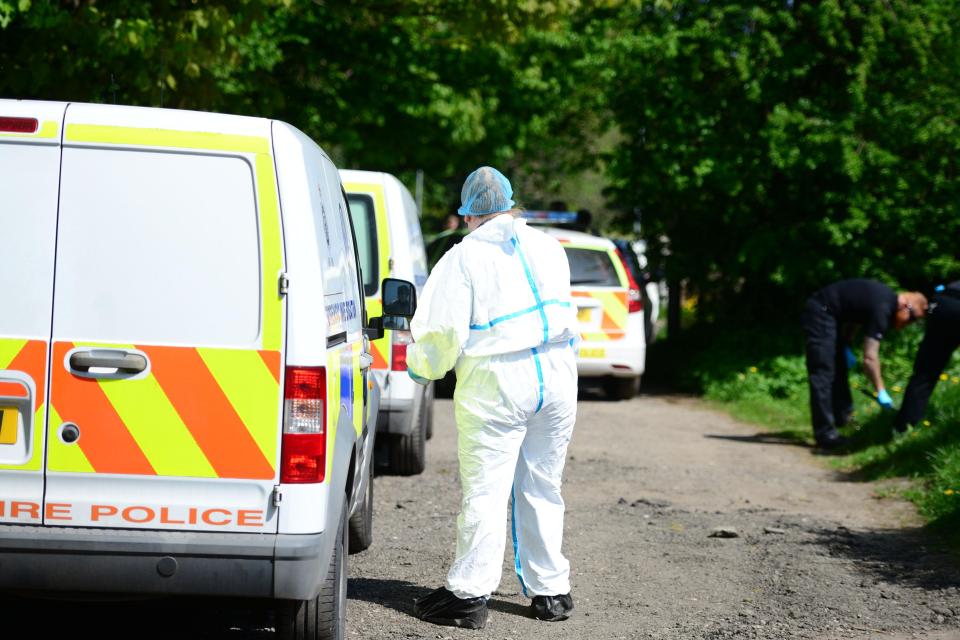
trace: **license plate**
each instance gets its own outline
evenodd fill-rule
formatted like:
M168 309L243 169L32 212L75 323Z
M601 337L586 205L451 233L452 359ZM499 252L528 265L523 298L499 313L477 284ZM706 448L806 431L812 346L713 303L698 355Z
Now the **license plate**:
M11 445L16 444L18 431L18 424L19 412L17 408L13 407L0 407L0 445Z
M579 356L582 358L592 358L597 359L605 357L605 348L581 348L579 351Z

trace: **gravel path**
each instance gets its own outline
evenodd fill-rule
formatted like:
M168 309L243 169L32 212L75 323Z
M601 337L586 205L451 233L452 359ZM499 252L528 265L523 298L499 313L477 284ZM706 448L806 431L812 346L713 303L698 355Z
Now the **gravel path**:
M568 506L564 549L572 564L576 615L565 623L542 623L526 617L526 604L507 556L501 585L492 600L488 627L478 633L430 625L411 617L412 600L441 584L454 549L459 496L452 402L437 401L434 439L428 443L428 470L419 478L377 477L375 487L375 543L368 551L351 557L348 614L350 638L501 638L505 639L566 638L960 638L960 575L957 563L917 528L916 517L908 504L875 498L877 486L852 480L828 469L809 449L765 435L687 398L644 396L629 402L608 402L600 398L582 400L565 473L564 495ZM728 530L737 537L709 537L717 529Z
M350 557L348 639L495 639L499 640L628 639L821 638L960 639L960 573L958 563L917 527L916 517L907 503L876 499L877 485L857 482L832 471L806 448L770 437L687 398L644 396L629 402L609 402L595 396L583 399L566 469L564 491L567 507L565 551L573 566L574 617L563 623L542 623L527 617L528 600L521 595L510 557L505 559L502 583L492 599L490 620L482 632L431 626L412 617L412 601L442 583L454 550L459 494L452 402L437 401L434 438L428 444L428 471L417 477L378 477L375 482L374 546ZM38 627L45 636L86 634L99 638L216 638L268 640L275 637L266 608L256 603L184 599L126 603L31 601L9 598L0 603L0 612L13 628ZM736 537L709 537L716 530L727 531Z

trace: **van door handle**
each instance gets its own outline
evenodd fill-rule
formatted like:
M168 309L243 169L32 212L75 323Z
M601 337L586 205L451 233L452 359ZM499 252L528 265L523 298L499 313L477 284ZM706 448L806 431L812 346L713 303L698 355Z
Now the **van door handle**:
M70 370L96 377L98 373L90 372L91 367L115 370L101 375L108 376L118 374L136 374L145 371L148 363L146 357L140 354L121 351L99 350L92 350L88 351L75 351L69 358Z
M361 352L360 357L360 367L361 371L368 369L372 365L374 360L372 355L365 352Z

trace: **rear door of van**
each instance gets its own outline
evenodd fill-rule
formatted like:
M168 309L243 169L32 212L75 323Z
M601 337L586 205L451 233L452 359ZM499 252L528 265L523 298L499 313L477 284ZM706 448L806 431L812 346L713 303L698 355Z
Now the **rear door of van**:
M276 509L272 498L277 479L282 402L280 394L284 308L277 281L283 269L283 247L269 121L197 113L72 104L66 111L57 233L45 511L46 525L252 532L276 531Z
M0 223L3 237L0 253L0 408L0 523L42 523L44 428L46 421L47 366L52 305L58 186L60 162L60 134L65 104L0 100Z

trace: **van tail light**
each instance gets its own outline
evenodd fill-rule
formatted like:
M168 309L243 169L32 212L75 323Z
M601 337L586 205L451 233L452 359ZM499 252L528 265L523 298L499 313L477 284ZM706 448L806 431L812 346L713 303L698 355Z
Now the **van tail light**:
M326 375L324 367L287 367L285 375L283 433L282 438L280 483L322 483L325 478L326 456Z
M37 118L15 117L0 116L0 132L12 133L31 134L37 132L39 125Z
M628 313L639 312L643 310L642 295L639 285L634 278L632 274L625 258L619 249L616 249L616 253L621 262L628 279Z
M407 366L406 360L407 352L407 346L413 342L411 331L394 331L392 335L392 352L391 371L407 371Z

